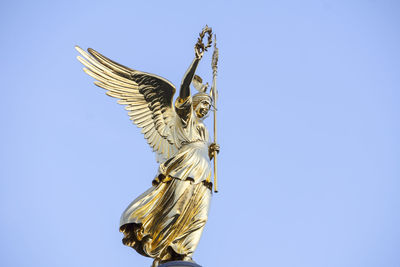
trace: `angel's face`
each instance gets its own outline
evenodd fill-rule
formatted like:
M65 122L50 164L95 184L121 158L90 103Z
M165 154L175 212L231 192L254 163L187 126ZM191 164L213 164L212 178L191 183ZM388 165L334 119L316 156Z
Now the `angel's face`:
M206 116L208 113L211 107L211 105L209 101L207 100L203 100L195 107L195 111L196 115L198 118L202 118Z

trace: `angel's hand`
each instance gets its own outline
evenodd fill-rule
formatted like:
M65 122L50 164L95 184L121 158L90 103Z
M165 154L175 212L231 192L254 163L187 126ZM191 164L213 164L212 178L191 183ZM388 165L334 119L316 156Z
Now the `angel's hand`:
M203 57L205 49L204 51L204 44L200 43L197 43L195 46L195 55L196 59L201 59Z
M218 144L214 143L212 143L209 147L209 156L211 160L214 156L216 151L218 154L220 150L220 146Z

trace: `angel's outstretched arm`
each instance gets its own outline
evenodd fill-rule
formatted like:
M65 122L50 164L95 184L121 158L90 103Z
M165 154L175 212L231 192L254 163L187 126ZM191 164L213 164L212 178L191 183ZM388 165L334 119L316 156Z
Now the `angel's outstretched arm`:
M179 96L181 100L185 100L189 95L190 97L190 85L194 76L196 69L202 57L203 53L198 52L195 47L196 53L195 59L192 62L185 74L181 84L180 90L180 94Z

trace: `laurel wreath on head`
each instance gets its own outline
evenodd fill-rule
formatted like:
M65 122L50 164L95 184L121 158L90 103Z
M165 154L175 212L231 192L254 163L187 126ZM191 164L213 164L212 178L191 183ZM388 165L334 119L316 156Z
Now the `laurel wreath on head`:
M208 48L211 47L212 41L212 28L211 28L206 25L200 33L199 36L198 41L195 46L197 50L201 53L205 51L207 51ZM207 45L204 45L203 40L206 34L208 35L208 41Z

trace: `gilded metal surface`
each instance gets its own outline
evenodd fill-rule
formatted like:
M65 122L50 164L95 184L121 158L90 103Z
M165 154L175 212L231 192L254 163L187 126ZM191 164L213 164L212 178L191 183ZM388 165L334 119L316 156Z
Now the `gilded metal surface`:
M216 145L217 141L217 102L218 94L216 81L217 75L217 66L219 53L218 55L218 49L216 45L216 35L214 35L214 50L211 65L213 72L213 82L211 90L211 94L213 99L214 110L214 142L216 147L212 147L214 160L214 191L218 193L217 174L217 152L219 152L219 147Z
M156 152L159 165L158 172L153 181L153 186L132 202L121 216L120 231L124 234L123 243L133 248L142 255L154 258L153 266L157 266L161 262L176 260L190 261L199 241L202 232L207 219L211 196L212 185L211 180L212 173L211 160L219 150L219 145L210 142L209 133L203 122L216 99L216 62L214 68L213 98L205 92L207 86L202 84L201 78L196 78L194 84L200 92L191 97L190 86L198 64L207 48L211 47L212 37L211 29L206 26L200 34L198 41L195 46L195 57L184 76L180 89L179 95L173 105L173 97L176 90L172 83L161 77L129 68L112 61L96 51L89 48L87 53L79 47L75 47L81 55L77 59L85 66L84 71L91 76L96 79L95 84L107 90L106 94L117 99L119 104L125 105L131 120L140 128L151 148ZM208 42L205 46L202 40L208 33Z

